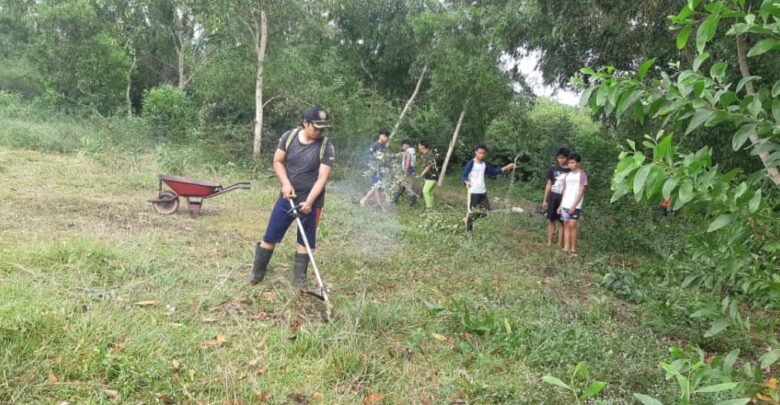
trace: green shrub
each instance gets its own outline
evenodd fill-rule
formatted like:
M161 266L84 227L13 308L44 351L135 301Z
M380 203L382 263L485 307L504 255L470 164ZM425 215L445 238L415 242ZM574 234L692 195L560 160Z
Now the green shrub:
M143 103L143 115L153 135L159 139L168 139L181 140L186 138L198 128L198 120L197 111L187 97L185 93L169 85L164 85L145 92Z

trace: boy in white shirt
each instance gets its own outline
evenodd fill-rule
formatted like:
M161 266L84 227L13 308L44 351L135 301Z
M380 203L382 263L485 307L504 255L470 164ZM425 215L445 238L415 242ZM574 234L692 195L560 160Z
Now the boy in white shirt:
M581 156L573 152L569 157L568 163L570 171L564 176L564 185L560 207L558 211L564 224L564 244L563 251L566 253L570 252L573 256L577 256L578 221L580 216L584 198L585 190L588 185L588 178L586 172L580 168Z
M470 211L476 208L480 210L489 211L490 207L485 184L485 176L496 176L513 169L515 165L513 162L501 168L492 166L485 162L488 152L487 146L483 144L477 144L474 149L474 159L468 161L461 176L461 181L465 184L469 194L469 207ZM487 215L482 212L478 212L473 214L470 212L465 221L467 231L471 232L474 220Z

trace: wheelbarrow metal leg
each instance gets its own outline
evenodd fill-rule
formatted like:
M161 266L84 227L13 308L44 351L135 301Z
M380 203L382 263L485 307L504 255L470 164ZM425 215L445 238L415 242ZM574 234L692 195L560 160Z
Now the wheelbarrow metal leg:
M198 217L199 215L203 200L204 199L197 200L188 198L187 196L188 210L189 212L192 217Z

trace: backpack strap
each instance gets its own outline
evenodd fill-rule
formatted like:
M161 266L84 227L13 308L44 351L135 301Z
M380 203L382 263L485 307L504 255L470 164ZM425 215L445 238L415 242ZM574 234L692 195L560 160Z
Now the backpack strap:
M300 127L296 127L296 128L290 131L286 140L285 145L285 152L289 151L289 148L295 137L298 135L301 128Z
M325 152L326 152L329 141L328 137L324 137L322 143L319 156L321 162L324 157Z

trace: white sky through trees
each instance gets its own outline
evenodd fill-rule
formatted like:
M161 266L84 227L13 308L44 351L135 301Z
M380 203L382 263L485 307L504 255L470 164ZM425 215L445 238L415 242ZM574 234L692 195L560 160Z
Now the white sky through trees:
M575 106L579 104L579 93L569 89L565 89L547 85L544 82L542 75L537 66L540 58L539 51L531 51L521 58L517 59L505 54L501 58L504 69L512 69L516 66L525 78L526 82L537 96L541 96L549 98L563 104ZM521 91L517 87L516 90Z

